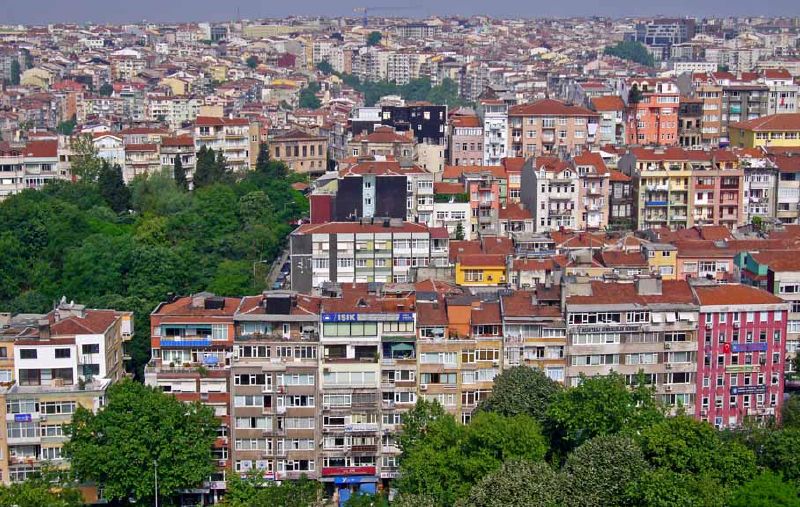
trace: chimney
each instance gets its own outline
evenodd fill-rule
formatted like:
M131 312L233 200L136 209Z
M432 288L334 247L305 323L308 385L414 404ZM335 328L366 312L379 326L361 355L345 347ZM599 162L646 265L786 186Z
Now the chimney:
M38 319L38 329L39 339L46 340L50 340L50 324L48 318Z
M656 295L662 295L662 279L659 277L638 277L635 282L636 284L637 294L641 296Z

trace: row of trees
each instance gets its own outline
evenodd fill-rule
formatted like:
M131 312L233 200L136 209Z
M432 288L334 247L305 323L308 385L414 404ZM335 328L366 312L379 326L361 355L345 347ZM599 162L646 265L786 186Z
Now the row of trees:
M209 149L199 154L193 192L187 191L186 175L182 167L136 178L128 187L123 182L121 168L107 164L79 140L73 164L79 182L51 182L40 191L28 190L0 202L0 245L5 253L0 259L0 308L14 312L47 312L62 295L96 308L114 308L135 311L135 334L132 345L133 371L140 371L149 358L149 312L172 291L181 295L208 289L222 295L252 294L264 288L264 265L279 253L292 224L309 209L306 198L291 187L292 180L282 163L270 160L264 148L257 170L234 178L218 155ZM263 272L253 274L254 262Z
M407 100L416 101L426 101L436 104L445 104L449 106L456 106L467 105L467 102L460 97L457 83L450 78L446 78L439 84L434 86L429 78L424 77L412 80L407 84L400 85L386 81L361 81L357 76L335 72L329 62L323 61L317 65L317 69L328 75L336 75L342 79L345 84L351 87L364 95L365 105L372 106L376 104L381 97L388 95L399 95Z
M641 385L630 389L622 375L588 378L578 387L565 390L538 370L515 367L496 378L495 388L468 425L460 426L438 405L420 402L403 424L401 474L397 483L403 502L419 505L442 506L461 505L478 506L721 506L800 505L800 458L795 454L800 445L800 430L789 425L797 423L796 408L788 407L789 419L782 429L753 427L738 432L721 432L684 414L669 418L655 402L652 389Z
M613 46L609 46L604 49L604 54L618 57L622 59L632 61L639 64L652 67L655 63L652 55L644 45L636 41L620 41Z

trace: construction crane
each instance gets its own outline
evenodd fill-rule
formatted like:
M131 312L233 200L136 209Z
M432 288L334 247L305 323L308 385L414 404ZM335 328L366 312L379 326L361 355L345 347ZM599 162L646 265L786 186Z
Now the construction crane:
M361 7L357 7L353 9L354 13L363 14L363 26L366 27L368 26L368 14L371 12L388 11L411 10L416 9L420 6L416 5L410 5L406 6L381 6Z

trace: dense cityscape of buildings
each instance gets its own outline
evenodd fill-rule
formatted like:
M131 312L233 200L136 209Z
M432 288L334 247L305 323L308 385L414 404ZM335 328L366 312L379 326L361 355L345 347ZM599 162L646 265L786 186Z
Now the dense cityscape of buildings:
M800 337L800 138L800 18L506 20L475 18L386 19L293 19L185 24L3 26L0 32L0 199L59 180L74 180L72 162L87 141L99 157L120 166L125 182L181 164L191 180L200 150L213 149L236 175L255 168L261 147L293 172L308 175L309 216L287 238L287 261L275 290L226 298L209 293L167 297L150 315L151 357L144 381L183 400L212 406L220 424L214 452L218 470L193 494L206 503L220 500L230 475L259 471L271 481L311 476L341 503L354 491L373 492L398 476L397 435L404 414L418 399L435 400L465 423L500 373L516 365L540 368L554 381L574 387L582 377L618 371L632 383L644 378L668 411L682 410L719 428L739 428L747 418L778 421ZM95 310L62 299L48 314L0 314L0 479L5 483L21 481L47 461L62 465L63 425L78 406L101 408L106 387L124 376L125 348L134 324L127 309ZM450 105L391 94L367 104L369 83L433 86L429 94L451 87ZM642 43L653 66L604 54L604 48L626 42Z

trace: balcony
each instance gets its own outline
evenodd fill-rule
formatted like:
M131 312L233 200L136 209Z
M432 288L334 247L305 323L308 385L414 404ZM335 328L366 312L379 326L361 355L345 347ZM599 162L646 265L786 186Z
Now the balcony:
M176 347L180 348L209 347L213 344L210 336L185 336L181 337L177 336L172 336L170 337L162 337L160 340L161 347Z
M644 203L646 207L664 207L668 205L668 201L664 200L657 200L659 201L654 200L652 201L645 201L645 203Z

